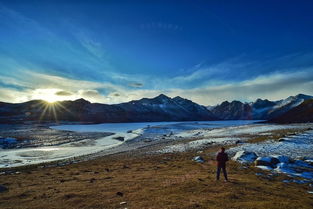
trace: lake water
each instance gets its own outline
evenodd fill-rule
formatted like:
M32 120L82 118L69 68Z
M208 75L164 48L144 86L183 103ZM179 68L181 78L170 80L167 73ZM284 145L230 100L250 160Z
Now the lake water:
M202 128L214 128L230 126L234 126L251 124L260 121L254 120L230 120L228 121L205 121L171 122L151 122L129 123L105 123L101 124L83 125L70 125L52 126L51 128L59 130L63 130L81 132L114 132L112 133L121 132L126 132L130 130L134 130L141 129L145 128L145 131L153 131L153 129L167 131L172 131L176 133L180 131L190 130Z

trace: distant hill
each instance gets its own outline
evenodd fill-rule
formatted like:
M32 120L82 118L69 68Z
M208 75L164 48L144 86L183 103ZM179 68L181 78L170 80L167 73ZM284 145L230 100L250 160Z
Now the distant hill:
M41 100L35 100L23 103L16 104L4 103L0 103L0 123L6 123L44 122L66 121L75 122L97 123L112 122L137 122L160 121L190 121L213 120L219 119L204 107L189 100L179 97L171 98L162 94L154 98L145 98L124 103L111 105L95 103L91 103L83 99L72 101L63 101L50 104Z
M296 107L277 117L270 120L270 122L281 123L292 123L309 122L313 122L313 99L309 99L311 100L304 101L303 103Z

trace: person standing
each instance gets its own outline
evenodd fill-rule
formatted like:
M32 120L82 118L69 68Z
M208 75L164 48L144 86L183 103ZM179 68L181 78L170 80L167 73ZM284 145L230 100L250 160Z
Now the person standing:
M226 152L225 153L225 149L223 146L218 153L216 157L217 165L216 181L217 180L219 180L220 176L220 171L222 170L224 175L225 181L228 181L227 173L226 168L226 163L228 160L228 156Z

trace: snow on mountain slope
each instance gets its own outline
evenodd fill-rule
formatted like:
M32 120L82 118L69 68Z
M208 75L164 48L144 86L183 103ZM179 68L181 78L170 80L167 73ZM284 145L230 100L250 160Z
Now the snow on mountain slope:
M226 101L210 109L214 113L216 117L227 120L249 119L258 120L266 120L271 119L277 117L298 106L303 103L303 102L313 98L313 96L306 95L302 94L297 94L299 95L289 97L285 99L277 101L273 101L258 99L254 102L250 103L243 103L238 101L234 101L230 102Z

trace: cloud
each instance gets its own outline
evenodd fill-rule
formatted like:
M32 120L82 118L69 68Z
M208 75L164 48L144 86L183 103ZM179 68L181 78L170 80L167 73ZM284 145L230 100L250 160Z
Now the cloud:
M101 43L94 40L89 37L84 33L81 30L81 32L76 34L76 37L80 44L90 53L98 58L102 58L104 55L104 50Z
M285 98L291 95L295 95L299 93L313 94L313 88L312 90L313 80L313 69L308 69L306 70L300 71L292 73L274 73L239 82L235 82L226 84L213 86L209 86L202 88L195 88L186 90L178 89L172 89L169 94L173 96L178 95L191 99L201 104L208 105L214 105L222 102L228 100L254 101L258 98L266 98L272 100L277 100Z
M245 77L241 75L243 71L247 71L253 63L243 63L239 62L240 58L238 57L236 58L230 59L220 63L208 66L206 66L205 62L198 64L187 70L181 75L171 78L169 83L171 83L173 87L174 85L179 86L186 86L187 88L199 86L214 85L219 85L223 83L235 80L240 76L240 80L245 79L248 75L248 73L244 73Z
M0 88L0 100L10 102L20 102L35 99L39 89L56 89L53 93L61 98L73 100L80 98L84 98L92 102L106 103L111 104L125 102L140 99L144 97L151 98L163 93L172 97L179 96L187 98L204 105L214 105L222 102L228 100L254 101L258 98L266 98L272 100L277 100L285 98L291 95L295 95L299 93L309 94L313 94L313 69L309 68L305 69L294 69L293 73L291 69L287 72L277 72L255 77L251 79L247 79L242 81L222 82L217 82L213 85L211 84L204 86L186 89L180 88L176 86L167 89L155 88L146 89L142 88L130 88L127 86L113 84L109 82L98 82L74 79L53 75L38 73L30 71L24 71L25 74L19 73L17 77L10 79L6 79L6 85L24 86L22 89L5 87ZM173 80L163 80L163 86L169 85ZM140 86L140 82L133 83L139 83L134 86Z
M64 77L53 75L39 73L26 70L28 71L22 71L15 75L15 78L9 76L6 80L5 84L10 86L11 85L19 87L20 88L8 88L5 86L0 87L0 100L10 102L19 102L26 101L32 99L39 99L44 97L44 93L37 93L42 89L46 92L50 93L56 97L61 97L58 99L67 99L72 100L77 99L83 97L91 101L98 102L108 102L105 96L99 93L99 89L108 92L112 92L127 91L121 86L112 84L108 82L98 82L82 80L66 78ZM4 78L3 76L0 78Z
M62 91L58 91L54 94L56 95L59 96L71 96L74 94L72 92L61 90Z
M138 88L143 87L143 84L138 82L133 82L135 83L130 83L127 85L131 87Z
M0 101L6 102L10 102L15 103L24 102L32 99L32 97L30 96L32 92L28 90L20 91L15 89L9 88L0 88Z

